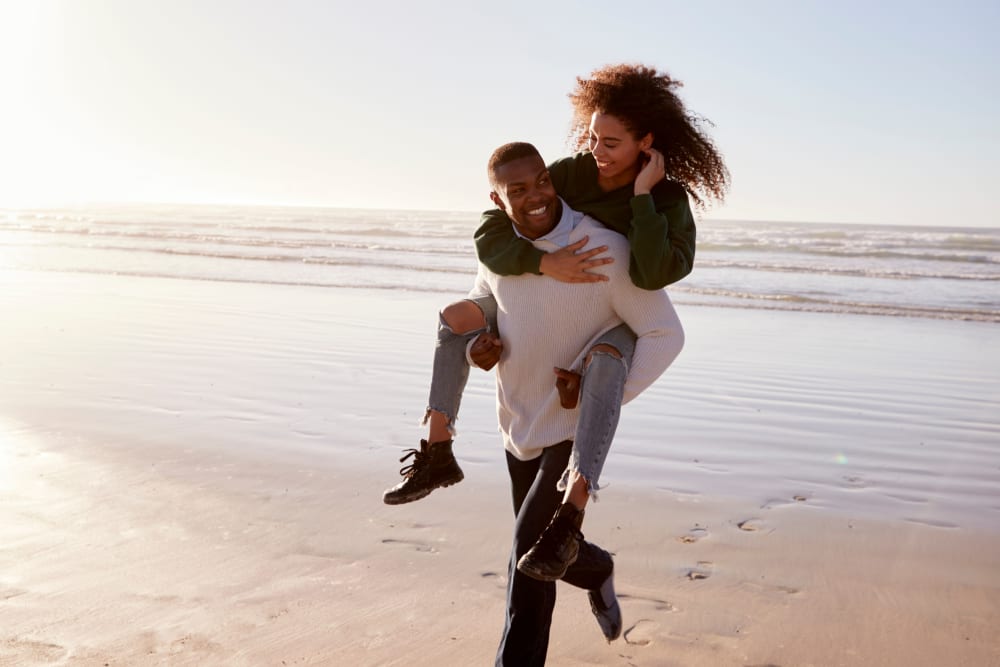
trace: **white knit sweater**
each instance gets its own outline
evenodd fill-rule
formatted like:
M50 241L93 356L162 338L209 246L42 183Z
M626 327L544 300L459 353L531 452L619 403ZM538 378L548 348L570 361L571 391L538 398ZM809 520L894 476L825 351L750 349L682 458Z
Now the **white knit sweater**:
M564 205L561 221L549 235L533 242L540 250L551 251L589 235L588 248L606 244L613 263L594 270L609 275L610 281L575 285L532 274L500 277L480 263L476 283L469 296L494 295L498 304L498 327L505 348L496 369L498 421L505 448L521 461L539 457L543 448L574 437L578 411L562 409L555 386L554 366L582 371L582 363L594 340L601 334L625 321L639 337L626 383L624 399L626 403L652 384L676 358L684 344L683 328L665 290L649 291L636 287L629 278L629 245L624 237Z

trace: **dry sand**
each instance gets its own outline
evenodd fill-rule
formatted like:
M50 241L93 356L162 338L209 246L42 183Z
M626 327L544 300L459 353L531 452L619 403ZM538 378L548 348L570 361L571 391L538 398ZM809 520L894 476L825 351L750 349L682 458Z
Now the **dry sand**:
M426 366L435 297L7 272L0 277L0 306L6 314L0 344L0 665L491 665L502 624L511 511L499 443L492 429L488 378L475 379L463 410L459 455L468 480L412 505L386 508L378 498L395 473L395 457L418 437ZM800 396L786 406L796 417L742 423L752 439L775 443L772 449L725 448L714 425L746 412L749 387L768 386L816 357L790 342L807 336L822 351L870 318L844 318L834 331L805 314L782 319L784 359L767 364L771 336L742 336L730 346L689 346L678 379L700 379L676 429L705 460L663 445L667 467L642 475L651 454L641 443L650 424L673 422L655 401L630 405L623 418L637 428L624 436L625 453L608 469L613 481L587 515L586 535L616 553L617 581L627 628L623 640L605 644L581 591L561 586L548 658L551 665L934 665L1000 665L1000 539L994 384L972 377L983 402L959 401L981 417L949 425L950 413L938 412L927 442L950 428L966 463L951 470L955 489L934 475L916 452L888 467L880 459L850 464L814 479L783 458L811 417L826 425L832 404L843 439L865 431L866 414L850 414L849 386L831 374L810 403ZM683 313L691 340L725 340L724 331L762 330L759 313L690 309ZM907 377L889 360L873 372L884 384L864 391L899 403ZM928 377L921 392L943 394L964 377ZM937 404L907 405L907 414L946 409ZM714 376L718 368L743 370Z

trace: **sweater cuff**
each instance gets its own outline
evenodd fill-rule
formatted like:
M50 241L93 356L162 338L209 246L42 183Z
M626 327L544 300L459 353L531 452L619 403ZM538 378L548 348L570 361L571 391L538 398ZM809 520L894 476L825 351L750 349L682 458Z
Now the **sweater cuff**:
M465 354L466 360L470 367L477 368L479 367L473 360L471 356L471 352L472 348L478 337L478 335L469 340L466 346Z
M647 194L633 196L630 201L630 205L633 217L636 218L648 215L655 215L657 213L652 195Z

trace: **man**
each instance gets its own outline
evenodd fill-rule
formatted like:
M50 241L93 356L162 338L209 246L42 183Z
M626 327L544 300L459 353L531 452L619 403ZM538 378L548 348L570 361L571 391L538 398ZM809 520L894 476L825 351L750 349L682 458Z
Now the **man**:
M639 290L628 276L628 243L623 237L565 206L557 197L541 157L531 144L513 143L498 148L489 161L492 200L511 216L515 231L544 251L581 248L586 238L609 249L609 260L597 263L606 281L572 285L539 275L497 276L482 265L468 302L475 316L443 312L431 390L433 406L435 392L461 393L464 378L454 387L437 388L438 378L456 375L439 369L439 363L455 365L458 355L467 374L466 347L474 364L489 369L497 360L497 411L506 451L516 519L508 582L506 623L497 657L497 665L544 665L555 595L555 578L588 590L591 607L608 642L620 636L622 620L613 585L613 563L609 553L583 540L580 528L583 512L565 500L557 487L576 461L573 438L585 439L580 429L593 428L593 422L578 421L573 373L562 369L584 368L584 390L599 391L601 377L593 372L592 355L606 332L625 322L637 335L632 362L625 379L622 402L626 402L650 385L674 361L683 344L683 332L666 292ZM463 478L451 452L450 441L430 447L423 441L420 450L412 450L413 463L404 470L404 481L383 495L388 504L409 502ZM609 356L624 370L625 362L612 348ZM503 343L490 332L498 328L503 333ZM485 312L493 302L498 312Z
M582 368L587 354L600 334L624 322L638 335L632 365L628 372L623 400L627 401L649 386L675 359L684 341L682 328L665 291L645 291L632 284L628 274L628 243L624 238L562 204L550 182L544 161L531 144L515 143L497 148L490 160L491 199L511 217L516 232L546 252L569 245L588 235L592 243L606 245L613 262L600 269L610 280L582 285L567 284L533 274L499 277L481 264L471 297L493 294L498 306L498 326L503 335L502 347L487 333L478 337L476 355L491 347L502 350L496 376L498 417L507 455L516 519L508 583L506 623L497 658L497 665L544 665L555 594L555 583L527 575L516 565L544 532L557 533L550 545L557 552L569 550L580 552L569 563L562 580L589 588L592 606L609 640L616 637L622 626L609 570L602 589L593 589L593 577L603 575L601 563L610 564L606 552L586 542L579 530L582 512L563 502L557 483L567 470L577 426L577 411L563 408L566 398L557 388L552 368Z

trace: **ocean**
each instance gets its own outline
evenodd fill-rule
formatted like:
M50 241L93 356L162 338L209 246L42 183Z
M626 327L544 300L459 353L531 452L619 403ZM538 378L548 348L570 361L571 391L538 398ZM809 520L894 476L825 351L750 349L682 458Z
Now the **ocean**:
M347 288L371 288L459 294L469 289L476 270L472 234L478 223L478 213L241 206L119 205L63 209L0 209L0 269L72 272ZM668 289L677 304L1000 322L1000 229L914 227L750 221L740 222L705 219L698 222L698 249L693 274Z

